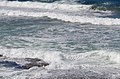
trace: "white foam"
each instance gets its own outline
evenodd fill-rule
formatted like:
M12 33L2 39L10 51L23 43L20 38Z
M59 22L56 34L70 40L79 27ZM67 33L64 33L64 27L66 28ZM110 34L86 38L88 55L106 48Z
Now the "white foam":
M49 67L47 68L65 68L63 69L69 68L73 68L82 64L87 64L91 65L91 64L95 65L99 65L97 64L105 66L106 64L109 65L120 64L120 53L114 52L104 51L102 50L89 52L76 54L74 53L70 54L69 52L69 54L60 52L58 51L48 51L32 49L24 48L14 49L16 48L12 49L1 48L0 51L1 51L0 54L3 54L5 56L15 58L30 58L28 57L35 58L40 58L50 63L51 63ZM111 64L112 63L114 64Z
M89 23L101 25L120 25L120 19L114 18L116 19L112 18L101 18L97 16L96 17L96 13L95 15L94 12L90 10L91 4L90 6L86 5L75 5L65 4L49 3L45 3L29 2L23 2L25 3L19 2L0 2L0 6L2 6L3 10L2 8L0 14L0 15L15 16L19 17L20 16L25 16L36 17L40 17L47 16L51 18L55 18L65 21L75 22L84 23ZM37 11L32 10L30 11L29 12L28 8L33 9L37 9ZM17 8L17 10L11 9L9 9L11 6L11 8ZM3 7L10 7L8 9L5 9L4 9ZM24 8L26 10L18 9L20 8Z
M54 10L58 10L56 9L61 10L73 11L77 11L85 9L89 9L91 6L92 5L87 6L89 5L75 5L65 4L51 3L47 3L33 2L18 2L14 1L16 2L0 2L0 6L7 7L11 7L20 8L18 7L25 8L36 8L34 9L38 8L36 9L41 9Z
M0 54L4 54L2 55L12 58L25 58L27 57L36 58L36 57L41 59L45 60L45 61L50 63L50 65L44 68L38 68L34 67L28 70L16 71L9 69L7 69L1 68L2 71L4 71L4 72L0 72L0 75L4 76L4 78L13 79L17 79L21 78L24 79L27 77L28 78L41 78L45 77L46 78L53 77L54 74L57 77L59 74L68 73L66 70L70 70L68 71L72 74L73 72L74 74L81 73L82 71L82 75L84 75L92 73L91 75L94 76L92 75L96 76L95 75L94 73L99 74L99 76L103 74L108 78L113 78L113 79L120 76L119 70L120 66L120 53L114 52L105 51L101 50L94 51L83 53L77 53L79 54L73 53L64 53L57 51L47 51L38 49L22 48L17 49L17 48L8 49L6 48L1 48L0 51L1 51ZM77 76L81 74L76 75ZM56 69L56 73L55 71ZM74 70L71 70L72 69ZM51 71L52 70L54 71ZM107 77L108 76L110 77Z
M104 64L105 62L114 63L118 63L119 65L120 61L120 53L108 51L101 50L97 50L97 51L88 52L84 53L76 54L78 55L74 55L68 56L70 55L66 56L68 58L66 59L74 60L79 61L77 60L82 60L87 59L88 63L90 61L88 60L93 61L97 61L99 64L101 60Z

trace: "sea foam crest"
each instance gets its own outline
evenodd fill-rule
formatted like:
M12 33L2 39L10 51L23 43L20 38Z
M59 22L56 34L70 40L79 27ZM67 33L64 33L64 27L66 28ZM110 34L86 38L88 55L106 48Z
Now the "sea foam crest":
M90 5L75 5L65 4L51 3L47 3L33 2L18 2L14 1L16 2L12 1L14 2L0 2L0 6L6 7L10 7L23 8L34 8L41 9L54 10L61 10L74 11L78 11L82 9L88 9L92 6Z
M59 68L67 68L65 67L69 68L69 66L75 67L73 66L78 65L80 65L80 63L83 64L91 64L93 63L99 65L97 64L101 65L105 65L107 64L111 65L112 62L114 66L114 64L120 64L120 53L118 52L113 52L109 51L99 50L83 53L64 53L57 51L47 51L38 49L22 48L18 48L20 49L15 48L9 49L5 48L1 48L0 51L1 51L0 54L1 54L7 57L16 58L16 57L19 58L39 58L44 60L52 64L49 65L49 68L56 68L56 66Z
M40 58L50 63L50 65L44 68L45 69L41 68L34 67L27 70L20 71L16 71L6 70L2 68L0 69L5 72L2 73L1 71L1 73L3 76L8 78L11 79L15 78L16 79L21 79L22 76L22 79L29 78L41 78L41 76L45 77L46 78L52 76L54 76L54 73L55 75L54 79L55 77L56 79L56 75L55 73L64 75L64 74L70 72L68 73L73 73L78 74L75 76L79 75L77 76L79 77L82 71L82 76L83 74L86 75L86 74L91 75L91 74L88 73L92 73L92 75L95 78L100 75L101 76L105 78L112 78L110 77L114 78L112 79L119 78L120 74L119 75L119 70L120 64L119 66L120 61L120 53L105 51L101 50L88 52L84 53L74 54L76 53L70 54L69 52L69 54L56 51L45 51L38 49L40 50L34 50L26 48L18 48L20 49L14 48L9 49L7 48L0 48L0 54L2 54L7 57L19 57L21 58L26 57L30 57L34 58L35 57ZM112 67L107 66L108 64L106 66L102 66L100 65L104 62L113 62L113 61L117 63L118 62L119 67L117 69L116 65L114 69L114 63L111 64L109 63L111 66ZM67 72L64 70L66 69L70 70ZM105 74L108 74L107 77L104 77ZM99 64L97 65L94 63L98 62ZM75 71L75 70L79 68L79 70ZM50 70L54 69L54 71L53 71ZM94 75L97 74L96 77ZM85 60L88 59L88 61ZM52 75L52 71L53 73L53 75ZM79 74L76 73L80 73L80 74ZM8 76L5 75L7 74ZM16 76L17 74L17 78ZM85 63L86 62L88 63ZM56 70L58 71L55 71Z
M84 53L75 54L66 56L67 59L74 60L78 60L76 61L81 60L79 61L86 59L89 61L89 60L92 61L90 60L97 61L101 61L113 63L120 63L120 53L119 52L115 52L100 50L95 50L97 51L93 51Z
M76 5L64 4L50 3L52 4L48 3L44 3L30 2L23 2L25 3L19 2L0 2L0 6L2 7L1 10L0 15L15 16L19 17L20 16L38 17L48 16L49 17L54 19L54 18L69 22L75 22L84 23L88 23L102 25L120 25L120 19L116 18L105 18L99 17L93 14L95 13L90 10L91 6L92 5ZM3 8L6 7L8 8ZM102 13L101 15L103 15ZM16 8L18 9L15 9Z

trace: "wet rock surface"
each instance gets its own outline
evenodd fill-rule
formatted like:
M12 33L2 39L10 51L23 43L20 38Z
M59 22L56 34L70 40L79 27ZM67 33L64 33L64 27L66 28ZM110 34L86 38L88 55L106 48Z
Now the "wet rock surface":
M41 59L37 58L11 58L5 57L2 55L0 55L1 59L0 57L0 66L6 67L10 67L22 69L28 69L35 66L39 67L43 67L48 65L50 64Z
M41 59L35 58L25 58L25 61L28 61L30 63L27 63L21 67L25 68L23 69L28 69L34 66L41 67L49 65L50 64L46 62Z
M41 63L39 63L35 62L35 64L33 61L32 63L28 63L21 67L25 68L23 69L28 69L35 66L40 67L46 66L49 65L49 64L45 62Z

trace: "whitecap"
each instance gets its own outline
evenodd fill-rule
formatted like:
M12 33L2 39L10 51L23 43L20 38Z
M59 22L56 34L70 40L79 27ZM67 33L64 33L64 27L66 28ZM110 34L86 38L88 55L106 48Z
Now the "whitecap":
M1 10L0 15L4 16L8 15L6 16L16 16L18 17L23 16L36 17L40 17L47 16L51 18L56 19L54 18L68 22L73 22L84 23L88 23L100 25L120 25L120 19L116 18L103 18L98 16L98 15L103 16L107 15L106 16L111 14L111 12L104 11L100 11L103 13L99 13L99 11L96 15L95 11L91 10L90 11L91 5L81 5L83 4L77 5L66 4L50 3L52 4L46 3L30 2L23 2L25 3L19 2L0 2L0 6L2 7ZM7 7L7 9L4 9L4 7ZM17 8L17 10L14 10L14 8ZM32 10L27 10L30 8ZM37 12L36 10L37 8Z

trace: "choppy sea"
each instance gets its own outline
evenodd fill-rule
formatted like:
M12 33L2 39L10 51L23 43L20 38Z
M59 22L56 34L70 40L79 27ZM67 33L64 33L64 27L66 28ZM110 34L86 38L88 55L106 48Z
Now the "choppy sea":
M18 69L13 66L5 66L0 60L0 79L119 79L120 77L120 15L119 11L120 5L120 1L118 0L74 0L49 0L29 1L25 1L1 1L0 4L0 54L8 58L39 58L49 63L49 65L45 67L33 67L29 69ZM16 60L11 60L14 61Z

